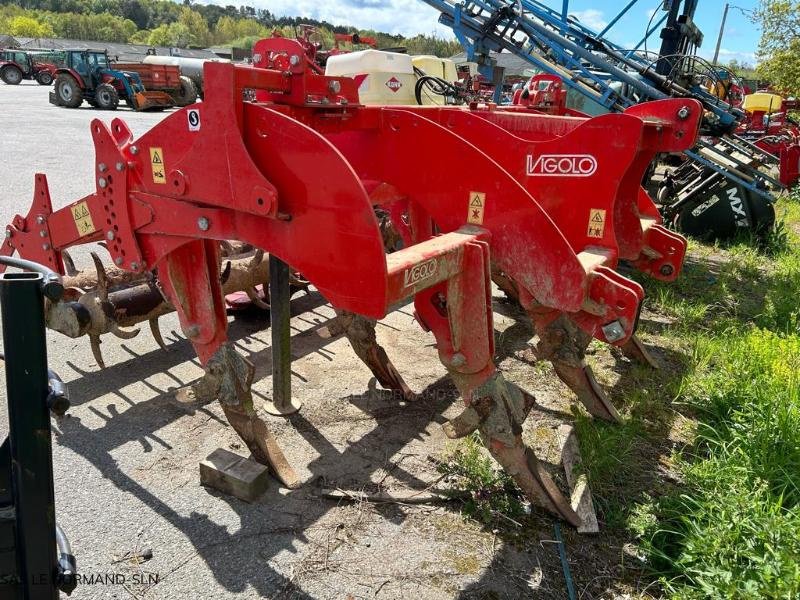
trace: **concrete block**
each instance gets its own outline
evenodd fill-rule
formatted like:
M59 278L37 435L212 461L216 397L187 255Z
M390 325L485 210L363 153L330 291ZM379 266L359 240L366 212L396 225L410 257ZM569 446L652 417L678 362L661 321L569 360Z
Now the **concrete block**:
M218 448L205 459L199 463L200 471L200 481L202 485L213 488L219 491L236 497L247 502L252 502L265 492L268 486L269 474L266 466L241 456L222 448Z

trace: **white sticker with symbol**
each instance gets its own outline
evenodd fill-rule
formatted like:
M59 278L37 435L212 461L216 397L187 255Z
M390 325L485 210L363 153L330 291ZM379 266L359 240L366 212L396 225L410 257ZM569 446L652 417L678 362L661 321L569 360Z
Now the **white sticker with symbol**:
M187 112L188 127L189 131L199 131L201 128L201 124L200 113L199 109L189 109Z

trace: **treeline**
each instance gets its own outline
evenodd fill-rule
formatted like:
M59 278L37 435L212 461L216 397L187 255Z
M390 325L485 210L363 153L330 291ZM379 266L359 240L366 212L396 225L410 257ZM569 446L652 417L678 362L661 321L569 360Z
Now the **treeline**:
M334 33L356 33L377 38L379 47L406 47L410 53L449 56L461 51L458 43L424 35L415 36L411 38L368 30L359 31L354 28L300 17L277 17L267 10L246 6L226 6L193 4L188 0L181 4L167 0L20 0L0 0L0 33L22 37L45 38L54 37L122 43L132 43L173 47L208 47L214 45L233 45L249 48L255 40L271 35L277 29L287 36L293 36L296 26L303 24L314 25L319 31L320 40L327 48L333 45Z

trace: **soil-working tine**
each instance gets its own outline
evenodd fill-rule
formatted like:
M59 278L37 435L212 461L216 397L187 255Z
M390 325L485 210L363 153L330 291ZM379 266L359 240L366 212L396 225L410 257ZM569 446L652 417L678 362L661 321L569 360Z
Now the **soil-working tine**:
M161 349L168 351L168 348L165 343L162 335L160 329L158 318L155 318L148 321L151 333L154 339Z
M545 326L536 326L539 342L536 347L537 357L551 362L557 375L576 395L578 399L593 416L612 422L621 422L620 416L600 385L596 380L591 369L586 363L584 357L586 348L592 339L583 332L565 315L561 315L554 321Z
M254 288L249 288L245 290L245 292L252 303L258 308L262 310L270 310L270 304L266 303L260 298L256 289Z
M72 258L70 254L66 250L62 250L62 259L64 264L65 272L67 276L75 276L79 273Z
M634 334L628 342L621 347L622 353L631 360L643 365L647 365L655 369L660 369L660 364L639 338Z
M91 349L97 364L101 369L105 369L106 367L102 354L100 346L101 340L98 335L89 335Z
M622 423L621 417L596 379L591 368L582 359L578 365L557 359L553 359L554 370L560 379L575 393L579 400L593 416L615 423Z
M533 405L530 397L526 397L517 387L508 385L500 374L496 374L473 393L473 397L478 399L471 405L481 417L479 429L483 441L494 458L516 482L529 499L577 528L581 523L581 519L572 508L568 499L563 495L537 459L533 450L526 446L522 439L522 425Z
M108 292L109 282L106 270L101 260L95 252L91 252L90 254L94 264L97 274L97 287L98 297L102 303L108 301Z
M232 265L231 261L226 261L224 268L221 270L220 281L221 285L225 285L229 278L231 273Z
M382 387L401 393L405 401L412 401L416 399L415 393L411 390L395 367L382 346L377 342L375 330L375 321L353 313L337 310L338 321L356 354L370 369Z
M125 330L112 323L109 328L109 332L120 339L127 340L135 338L140 333L140 329L129 330Z

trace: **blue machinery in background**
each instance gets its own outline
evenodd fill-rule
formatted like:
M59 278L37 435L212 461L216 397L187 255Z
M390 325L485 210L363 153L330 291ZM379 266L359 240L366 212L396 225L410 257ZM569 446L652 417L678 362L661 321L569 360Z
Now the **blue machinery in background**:
M747 205L774 201L767 186L781 187L780 182L758 170L758 166L778 164L776 158L734 134L737 125L745 116L742 111L725 102L702 86L701 75L713 85L722 84L717 68L695 54L704 37L692 20L699 0L663 0L659 6L664 12L657 20L658 8L654 12L641 41L633 48L624 48L607 39L607 34L640 0L629 0L619 13L599 32L594 31L569 14L569 0L563 0L560 12L534 0L423 0L441 12L439 21L451 28L466 51L468 60L478 63L480 73L496 84L496 99L500 98L502 77L490 53L507 51L523 59L536 70L560 76L566 85L608 111L621 111L640 102L675 97L694 98L702 103L706 112L702 134L715 137L713 143L703 140L691 151L685 153L693 164L669 184L670 205L676 212L686 205L696 204L708 189L698 181L723 179L739 189ZM658 53L646 50L647 39L661 27L661 43ZM747 219L737 218L739 228L747 220L750 228L756 228L757 214L749 214Z

